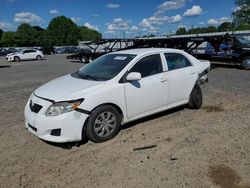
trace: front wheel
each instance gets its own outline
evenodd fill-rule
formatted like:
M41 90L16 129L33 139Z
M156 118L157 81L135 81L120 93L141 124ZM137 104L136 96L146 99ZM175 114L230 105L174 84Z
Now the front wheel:
M104 105L106 106L101 106L94 110L90 115L87 125L86 129L86 133L89 139L94 142L98 142L97 143L106 141L116 136L119 131L120 127L121 120L121 116L117 110L117 109L112 106L108 105Z
M15 62L19 62L20 60L21 59L17 56L15 56L14 59Z
M84 57L81 57L80 61L83 63L87 63L88 61L87 57L83 56Z
M246 57L242 60L241 67L246 70L250 70L250 57Z
M202 91L199 85L198 84L194 84L196 85L194 86L189 98L189 102L188 104L191 109L199 109L202 105L203 100L202 95Z

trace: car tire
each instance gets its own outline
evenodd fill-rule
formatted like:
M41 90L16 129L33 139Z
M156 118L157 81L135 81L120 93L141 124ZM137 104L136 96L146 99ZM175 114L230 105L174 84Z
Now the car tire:
M92 141L98 143L106 141L113 138L115 136L116 136L120 129L121 117L120 113L118 112L116 108L110 105L105 105L97 108L91 113L87 123L86 132L87 137Z
M93 57L90 56L88 62L89 63L91 63L93 61Z
M19 62L20 61L20 57L16 56L15 55L14 60L15 62Z
M81 62L83 63L87 63L88 61L88 59L84 56L82 57L81 58Z
M250 70L250 57L246 57L244 58L243 59L241 64L241 68L245 70Z
M192 109L199 109L202 105L203 99L202 95L202 91L199 85L197 84L196 83L192 90L190 95L189 100L188 106Z
M36 57L37 60L42 60L42 56L38 55Z

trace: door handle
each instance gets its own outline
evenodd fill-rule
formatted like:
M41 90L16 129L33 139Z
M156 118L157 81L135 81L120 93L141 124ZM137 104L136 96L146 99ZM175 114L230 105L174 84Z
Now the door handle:
M195 74L197 72L190 72L191 75Z
M169 79L166 78L163 78L162 77L161 82L165 82Z

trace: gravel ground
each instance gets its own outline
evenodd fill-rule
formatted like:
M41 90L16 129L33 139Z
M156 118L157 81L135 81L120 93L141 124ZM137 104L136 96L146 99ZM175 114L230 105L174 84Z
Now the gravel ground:
M0 56L0 183L0 187L84 187L93 188L97 187L110 188L127 187L131 188L178 187L197 187L250 188L250 71L239 70L235 68L217 67L209 72L209 83L202 87L204 100L203 107L199 110L192 110L182 107L155 115L126 125L115 138L104 143L96 144L89 141L78 146L74 146L70 149L66 149L66 145L53 145L40 140L24 129L23 110L28 98L32 91L42 84L52 79L74 71L81 67L80 63L69 62L64 55L47 56L43 61L30 61L15 63L7 63L4 58ZM151 145L157 146L149 149L133 151L136 148Z

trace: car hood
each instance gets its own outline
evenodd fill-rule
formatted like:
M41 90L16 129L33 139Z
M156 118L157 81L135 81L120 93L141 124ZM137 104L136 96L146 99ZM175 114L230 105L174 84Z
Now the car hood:
M5 56L10 56L17 55L19 53L17 52L12 52L14 53L10 53Z
M72 75L67 75L62 77L61 77L51 81L43 85L42 86L35 90L34 94L39 97L52 100L56 102L61 101L73 100L81 98L84 98L84 94L85 95L100 89L104 84L104 82L96 81L81 79L70 76Z

